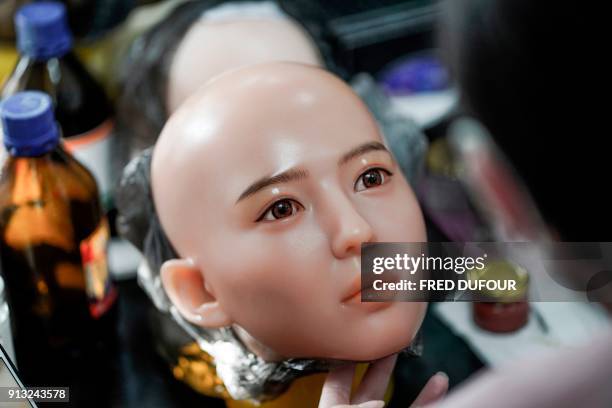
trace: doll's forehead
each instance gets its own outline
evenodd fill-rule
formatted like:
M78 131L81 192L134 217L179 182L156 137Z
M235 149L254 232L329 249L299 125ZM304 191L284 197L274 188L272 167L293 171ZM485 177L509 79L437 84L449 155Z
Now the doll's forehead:
M283 63L273 63L249 67L222 75L199 90L172 115L161 134L154 151L152 165L153 190L160 213L164 213L165 197L182 197L193 192L194 186L201 186L201 190L220 189L238 195L254 179L284 171L291 167L303 165L315 166L319 163L336 168L336 163L340 156L360 144L381 140L376 123L363 103L344 82L326 71L306 65Z
M253 66L226 73L201 88L172 115L161 134L154 150L151 167L152 189L155 203L163 228L176 246L186 251L195 251L198 230L212 227L208 224L193 225L218 216L217 209L233 208L244 190L262 178L272 176L293 167L307 167L313 181L317 175L334 177L341 156L359 145L369 142L382 142L377 125L364 104L348 85L328 72L311 66L285 63L273 63ZM220 228L224 224L213 221ZM182 221L191 223L186 227Z
M337 148L343 150L361 141L379 139L377 126L365 106L346 84L324 70L299 64L274 63L245 69L223 75L195 93L170 119L157 143L156 152L157 157L168 156L166 162L178 157L200 161L209 156L211 161L227 158L242 161L253 159L272 161L282 159L296 161L292 156L310 154Z

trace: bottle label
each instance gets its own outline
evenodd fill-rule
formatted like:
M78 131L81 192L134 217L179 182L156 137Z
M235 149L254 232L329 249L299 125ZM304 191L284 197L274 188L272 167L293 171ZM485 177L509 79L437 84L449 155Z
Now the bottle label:
M102 204L105 209L109 208L111 201L112 179L112 168L111 164L112 154L112 145L114 122L110 118L91 131L64 139L64 146L71 154L91 171L97 183Z
M85 271L86 292L89 299L90 314L95 318L102 316L113 304L117 295L116 290L111 280L108 270L106 253L109 236L109 229L106 219L103 219L93 233L87 238L80 243L80 249L84 273Z

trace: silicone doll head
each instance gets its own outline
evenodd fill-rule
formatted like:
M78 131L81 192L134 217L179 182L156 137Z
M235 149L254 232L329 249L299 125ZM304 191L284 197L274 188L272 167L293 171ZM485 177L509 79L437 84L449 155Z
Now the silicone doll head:
M316 65L320 65L320 58L313 42L304 30L294 21L281 13L280 9L273 7L273 3L265 3L268 7L248 5L219 7L209 11L191 25L176 50L168 72L166 103L167 112L170 114L201 85L213 77L225 71L256 63L271 61L290 61ZM256 10L256 14L252 15L252 10Z
M136 39L127 54L122 59L118 74L122 90L118 103L118 115L120 152L125 155L118 162L122 166L134 155L154 144L167 118L190 94L212 77L224 71L245 65L270 61L290 61L334 67L327 46L311 16L301 11L300 2L283 3L207 0L193 0L177 6L172 12Z
M192 324L207 328L234 327L251 339L251 349L264 358L308 357L351 360L372 360L402 350L412 341L422 321L426 305L422 303L360 303L360 243L378 241L421 242L426 240L423 218L414 194L390 153L385 148L376 123L361 100L343 81L319 68L291 63L268 63L224 73L199 90L173 114L163 130L154 151L151 166L153 197L160 222L180 259L164 263L162 277L166 291L181 315Z

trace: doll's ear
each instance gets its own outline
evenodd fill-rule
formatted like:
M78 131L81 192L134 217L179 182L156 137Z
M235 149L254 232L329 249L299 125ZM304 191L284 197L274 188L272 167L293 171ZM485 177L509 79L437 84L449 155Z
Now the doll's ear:
M231 325L233 322L211 293L207 290L203 274L190 260L182 259L173 259L165 262L161 268L161 277L164 288L168 296L181 315L190 322L199 326L207 328L218 328Z

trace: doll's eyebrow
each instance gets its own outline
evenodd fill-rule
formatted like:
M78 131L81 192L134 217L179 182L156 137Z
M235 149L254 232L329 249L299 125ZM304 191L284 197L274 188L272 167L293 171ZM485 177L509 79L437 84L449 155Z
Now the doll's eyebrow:
M371 151L385 151L389 153L387 148L383 144L379 142L368 142L363 144L356 147L343 155L338 162L338 165L341 166L356 157L362 155Z
M251 184L239 197L236 203L250 196L271 185L305 179L309 174L307 170L297 168L293 168L272 176L265 176ZM356 157L372 151L384 151L388 153L387 149L381 142L367 142L352 149L346 153L339 159L338 164L340 167Z
M246 198L271 185L300 180L306 178L309 174L307 170L293 168L295 169L290 169L273 176L266 176L254 182L242 193L236 202L237 203Z

